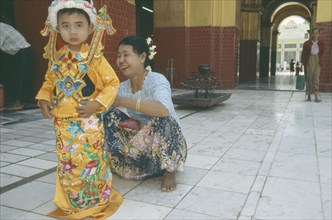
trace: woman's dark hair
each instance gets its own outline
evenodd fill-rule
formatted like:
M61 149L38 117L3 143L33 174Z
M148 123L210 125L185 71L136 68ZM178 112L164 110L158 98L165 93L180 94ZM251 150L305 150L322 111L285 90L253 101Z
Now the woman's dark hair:
M144 67L146 67L150 65L149 54L149 46L144 38L139 36L127 36L121 40L118 46L123 45L129 45L133 47L134 54L135 53L139 55L145 53L146 53L146 58L144 63Z
M78 14L83 14L86 18L88 22L89 26L91 22L90 19L89 15L83 10L78 8L65 8L60 10L59 10L57 14L57 21L59 21L59 17L65 14L68 14L69 15L77 13Z

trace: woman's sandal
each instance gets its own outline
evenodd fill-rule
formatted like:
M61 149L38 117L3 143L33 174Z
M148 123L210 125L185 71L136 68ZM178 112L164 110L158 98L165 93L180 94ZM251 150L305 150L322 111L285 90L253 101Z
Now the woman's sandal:
M315 98L315 102L321 102L321 99Z

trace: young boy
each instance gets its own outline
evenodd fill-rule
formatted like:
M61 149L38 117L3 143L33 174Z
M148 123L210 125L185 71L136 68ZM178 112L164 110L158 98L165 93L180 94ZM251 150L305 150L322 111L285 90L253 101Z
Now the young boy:
M82 219L88 217L95 219L105 219L117 210L123 200L120 194L112 188L112 176L104 149L104 130L101 117L101 113L111 106L115 99L119 85L119 81L114 71L102 54L101 36L104 30L111 27L111 22L106 12L97 18L96 11L91 2L80 0L54 0L49 7L49 13L45 28L42 32L43 35L50 35L50 39L45 51L44 57L49 59L48 69L42 86L36 97L44 117L49 118L54 117L54 123L56 138L56 149L59 159L56 176L56 190L53 202L60 208L48 214L53 217L68 219ZM66 45L56 51L57 31ZM89 35L93 32L95 27L98 34L94 34L91 41L91 45L86 44Z

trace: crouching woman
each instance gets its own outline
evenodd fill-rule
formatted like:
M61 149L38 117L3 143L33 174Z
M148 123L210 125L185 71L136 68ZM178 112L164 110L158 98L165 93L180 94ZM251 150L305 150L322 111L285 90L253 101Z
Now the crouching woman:
M176 189L176 182L175 175L177 171L182 171L187 155L187 145L179 124L179 119L175 112L171 97L171 91L169 82L162 74L148 70L149 60L153 59L155 46L150 41L138 36L130 36L123 39L118 45L117 64L123 75L128 79L121 83L116 100L112 107L104 114L104 121L106 140L106 147L108 148L112 171L122 177L128 179L134 179L141 180L156 176L163 176L161 187L162 191L172 191Z

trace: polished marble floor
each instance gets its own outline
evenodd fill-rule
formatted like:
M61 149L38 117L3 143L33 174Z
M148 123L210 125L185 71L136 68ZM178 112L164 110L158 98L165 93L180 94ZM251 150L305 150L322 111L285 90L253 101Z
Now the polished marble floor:
M322 103L304 102L304 93L292 90L245 88L244 87L226 91L232 93L231 98L215 107L206 110L180 107L176 107L189 148L185 172L177 174L178 186L176 191L169 193L161 193L160 188L161 178L156 178L144 181L124 180L114 175L114 186L124 197L124 202L117 212L108 219L251 219L259 220L268 219L331 219L331 189L332 185L331 174L332 93L321 93ZM52 219L45 215L55 208L51 201L54 193L56 157L54 146L55 142L52 127L52 121L42 118L37 108L17 113L34 116L34 120L23 120L0 125L1 133L1 193L0 197L1 219ZM274 88L287 87L275 83ZM259 87L269 87L262 82ZM183 91L174 89L174 94ZM288 87L295 86L290 82Z

